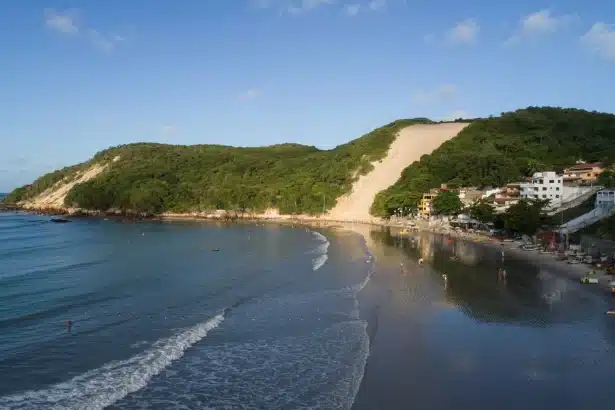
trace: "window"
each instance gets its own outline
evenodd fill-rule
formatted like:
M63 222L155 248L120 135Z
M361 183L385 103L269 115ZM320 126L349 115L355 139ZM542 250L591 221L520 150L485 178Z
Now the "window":
M557 198L559 198L559 195L554 196Z
M552 183L550 184L554 183L554 180L549 180L549 183Z
M538 191L540 189L538 187L534 187L534 191Z
M558 187L556 187L556 191L559 191L561 189Z
M539 182L539 184L543 184L544 182L544 180L540 179Z
M543 193L542 198L546 198L548 196L544 194Z
M545 187L543 187L542 190L545 191L548 189Z

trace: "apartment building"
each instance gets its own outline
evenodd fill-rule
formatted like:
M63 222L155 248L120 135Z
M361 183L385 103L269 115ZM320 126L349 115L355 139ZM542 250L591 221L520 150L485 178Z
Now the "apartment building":
M531 181L520 184L520 197L530 199L550 200L551 205L556 205L561 202L563 194L563 177L552 171L547 171L543 172L538 172L533 174Z
M432 202L439 192L439 189L431 189L429 193L424 193L418 207L418 214L423 217L429 218L432 213Z

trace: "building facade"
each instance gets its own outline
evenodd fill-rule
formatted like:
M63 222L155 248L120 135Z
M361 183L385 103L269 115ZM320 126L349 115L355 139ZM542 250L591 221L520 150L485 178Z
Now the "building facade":
M497 212L503 212L509 208L512 205L518 202L521 196L521 187L522 183L509 183L504 186L499 192L495 194L494 203L495 208Z
M595 206L596 208L611 209L615 208L615 189L604 189L596 193L596 199Z
M423 217L428 218L432 215L432 201L437 195L439 191L434 189L433 189L428 193L424 193L418 207L418 214Z
M590 184L596 181L599 176L604 170L601 163L583 163L577 164L571 167L564 170L563 178L566 183L573 184Z
M476 188L471 187L469 188L460 188L458 192L459 197L462 203L465 207L472 205L476 201L482 198L484 192Z
M561 202L563 194L563 177L552 171L534 173L530 182L522 183L520 185L520 197L528 199L550 200L550 205L553 206L558 204Z

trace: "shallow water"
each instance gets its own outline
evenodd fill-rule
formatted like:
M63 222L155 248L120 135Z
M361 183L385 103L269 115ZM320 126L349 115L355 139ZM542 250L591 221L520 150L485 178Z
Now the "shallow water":
M356 294L365 283L373 264L365 263L366 251L359 235L339 235L296 227L236 225L224 226L172 223L125 223L101 220L79 220L66 224L49 223L49 218L13 213L0 216L0 408L30 409L111 408L119 409L218 408L349 408L358 389L368 351L366 322L359 318ZM66 319L74 322L70 331L65 326Z
M375 230L365 233L378 262L371 280L360 296L362 315L370 320L369 332L372 342L364 379L353 409L478 409L571 409L610 408L612 401L612 376L615 366L615 319L604 312L615 305L613 298L598 289L578 284L556 272L506 256L502 260L501 251L475 244L433 235L419 235L409 238L399 238L383 230ZM498 279L498 268L507 269L507 280ZM421 267L417 262L420 257L426 261Z

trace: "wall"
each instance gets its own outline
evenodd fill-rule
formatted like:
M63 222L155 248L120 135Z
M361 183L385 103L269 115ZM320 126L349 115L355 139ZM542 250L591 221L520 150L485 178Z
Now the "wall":
M598 256L604 254L611 257L615 257L615 241L611 241L602 239L589 235L581 235L581 245L582 249L590 255L594 256Z

